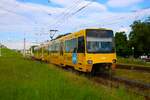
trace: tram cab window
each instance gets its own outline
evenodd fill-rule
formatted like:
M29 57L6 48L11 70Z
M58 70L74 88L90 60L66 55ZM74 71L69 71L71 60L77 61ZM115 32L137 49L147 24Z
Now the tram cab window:
M113 31L109 30L101 30L95 29L97 30L92 29L94 30L87 30L86 35L87 35L86 40L87 38L87 52L90 53L113 53L114 51L113 35Z
M84 38L82 35L82 37L78 37L78 48L77 52L80 53L84 53L85 51L85 45L84 41L85 43Z

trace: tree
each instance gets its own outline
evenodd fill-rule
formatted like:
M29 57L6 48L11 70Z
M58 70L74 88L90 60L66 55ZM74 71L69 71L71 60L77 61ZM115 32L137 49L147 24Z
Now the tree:
M127 36L125 33L126 32L116 32L115 37L115 42L117 55L121 56L125 56L124 57L128 55L129 55L130 51L128 47L128 43Z
M147 54L150 53L150 17L145 21L143 22L139 20L140 21L136 21L131 25L131 29L132 29L129 35L129 41L130 39L129 43L130 41L130 47L134 47L135 48L134 51L136 57L137 55L137 57L143 54Z

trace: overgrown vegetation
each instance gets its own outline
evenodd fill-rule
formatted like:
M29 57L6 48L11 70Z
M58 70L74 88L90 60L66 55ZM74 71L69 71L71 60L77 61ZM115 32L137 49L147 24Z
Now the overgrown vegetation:
M124 57L128 56L132 54L132 52L129 46L129 43L127 39L127 34L126 36L125 32L117 32L115 35L115 39L116 49L117 55L120 56Z
M150 67L150 62L146 62L140 59L132 58L127 58L119 57L118 55L117 59L117 63L126 64L140 65L146 66Z
M83 77L79 76L76 75L69 72L66 72L52 65L50 65L43 63L35 61L26 60L21 57L23 56L15 52L11 51L7 49L2 49L2 55L0 58L0 100L140 100L145 99L142 97L126 91L125 88L115 89L107 87L94 83Z
M141 82L150 84L150 73L142 72L137 71L133 70L120 69L116 69L115 75L117 76L124 77L128 79L141 81ZM140 73L140 74L139 75L139 73Z
M150 55L150 44L149 46L150 42L150 16L147 20L143 21L138 20L138 21L133 22L133 24L131 26L131 31L128 37L130 38L128 40L127 38L127 34L126 36L125 32L117 32L115 36L116 48L117 55L125 57L130 56L138 57L144 54L149 55Z

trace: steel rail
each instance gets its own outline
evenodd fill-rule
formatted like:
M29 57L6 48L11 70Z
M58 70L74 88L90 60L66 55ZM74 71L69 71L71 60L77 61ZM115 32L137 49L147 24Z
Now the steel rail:
M138 65L128 64L116 64L116 69L122 69L135 70L140 71L149 72L150 74L150 67L148 66L146 67L142 65Z

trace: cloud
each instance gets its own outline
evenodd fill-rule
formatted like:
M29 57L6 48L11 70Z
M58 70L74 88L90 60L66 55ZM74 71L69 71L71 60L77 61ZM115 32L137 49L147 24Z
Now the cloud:
M73 0L50 0L50 2L64 7L64 6L68 6L73 3L76 4L80 1ZM83 0L81 0L82 3Z
M139 13L135 14L131 13L126 13L120 12L118 13L109 11L106 5L96 2L91 3L90 5L81 11L72 16L73 13L75 12L80 8L89 3L90 3L90 1L80 0L79 4L75 6L75 0L51 0L51 2L61 6L47 6L33 3L29 3L19 2L15 0L10 0L6 1L8 2L7 4L5 0L0 1L0 34L2 35L6 35L2 33L13 33L17 36L11 40L13 40L16 38L22 39L22 37L20 38L24 33L29 34L27 38L31 38L30 39L27 44L32 46L32 42L35 41L35 37L39 37L36 39L39 41L45 41L45 40L50 38L48 34L50 29L57 29L59 30L58 34L63 34L65 33L77 31L84 28L95 27L103 27L112 29L116 31L119 29L121 31L120 26L124 25L124 27L129 27L129 25L134 20L139 18L133 16L137 15L140 16L144 16L150 12L150 10L148 10L140 14ZM5 44L12 48L16 48L16 45L18 45L17 48L23 48L23 43L21 42L13 42ZM20 33L21 34L16 34L16 33ZM0 37L0 39L4 39L2 38Z
M91 6L90 4L85 11L88 11L89 14L89 12L92 13L90 12L94 13L94 12L98 13L107 11L107 7L103 4L101 4L97 2L93 2L92 4L91 2ZM86 4L86 1L85 2Z
M119 32L123 32L128 33L132 30L131 29L130 27L122 27L116 31Z
M9 42L4 42L2 43L11 49L20 49L20 50L24 48L24 42L22 41L10 41L12 42L7 41ZM35 45L35 44L30 42L26 42L26 46L25 44L27 50L28 49L29 49L31 45Z
M27 3L22 3L15 0L11 0L7 1L10 3L5 3L7 2L3 0L0 4L0 9L1 7L0 14L1 14L0 25L1 32L9 32L7 31L19 32L21 33L26 30L27 31L34 30L34 27L41 28L39 27L43 28L43 27L48 29L49 28L54 24L57 26L59 26L58 23L55 24L55 22L55 21L57 22L57 20L61 20L59 23L61 23L63 22L62 18L66 20L67 21L68 19L73 13L86 4L90 2L88 1L81 0L80 4L76 7L76 4L70 11L66 12L66 7L61 8L57 7L40 5L41 4ZM98 3L95 2L90 5L89 5L88 9L85 9L84 12L86 12L90 17L90 13L93 12L94 14L94 12L98 13L106 11L107 9L105 6L99 3ZM65 1L60 0L52 1L53 2L64 5L64 4L68 4L71 6L73 2L74 1L63 0ZM63 16L64 15L69 15L69 17L65 17L65 18L59 16ZM5 27L10 27L9 29ZM85 17L88 15L84 16ZM13 21L12 19L13 17Z
M144 0L108 0L107 5L111 7L126 7L139 3L143 1Z
M5 32L12 31L13 28L13 32L18 32L22 33L23 31L28 30L26 31L33 30L35 26L36 27L48 28L49 24L53 22L56 17L60 12L61 14L64 9L62 8L50 7L37 4L29 3L24 3L18 2L14 0L9 0L12 2L7 3L2 1L0 4L0 15L1 17L0 22L0 26L1 32Z

